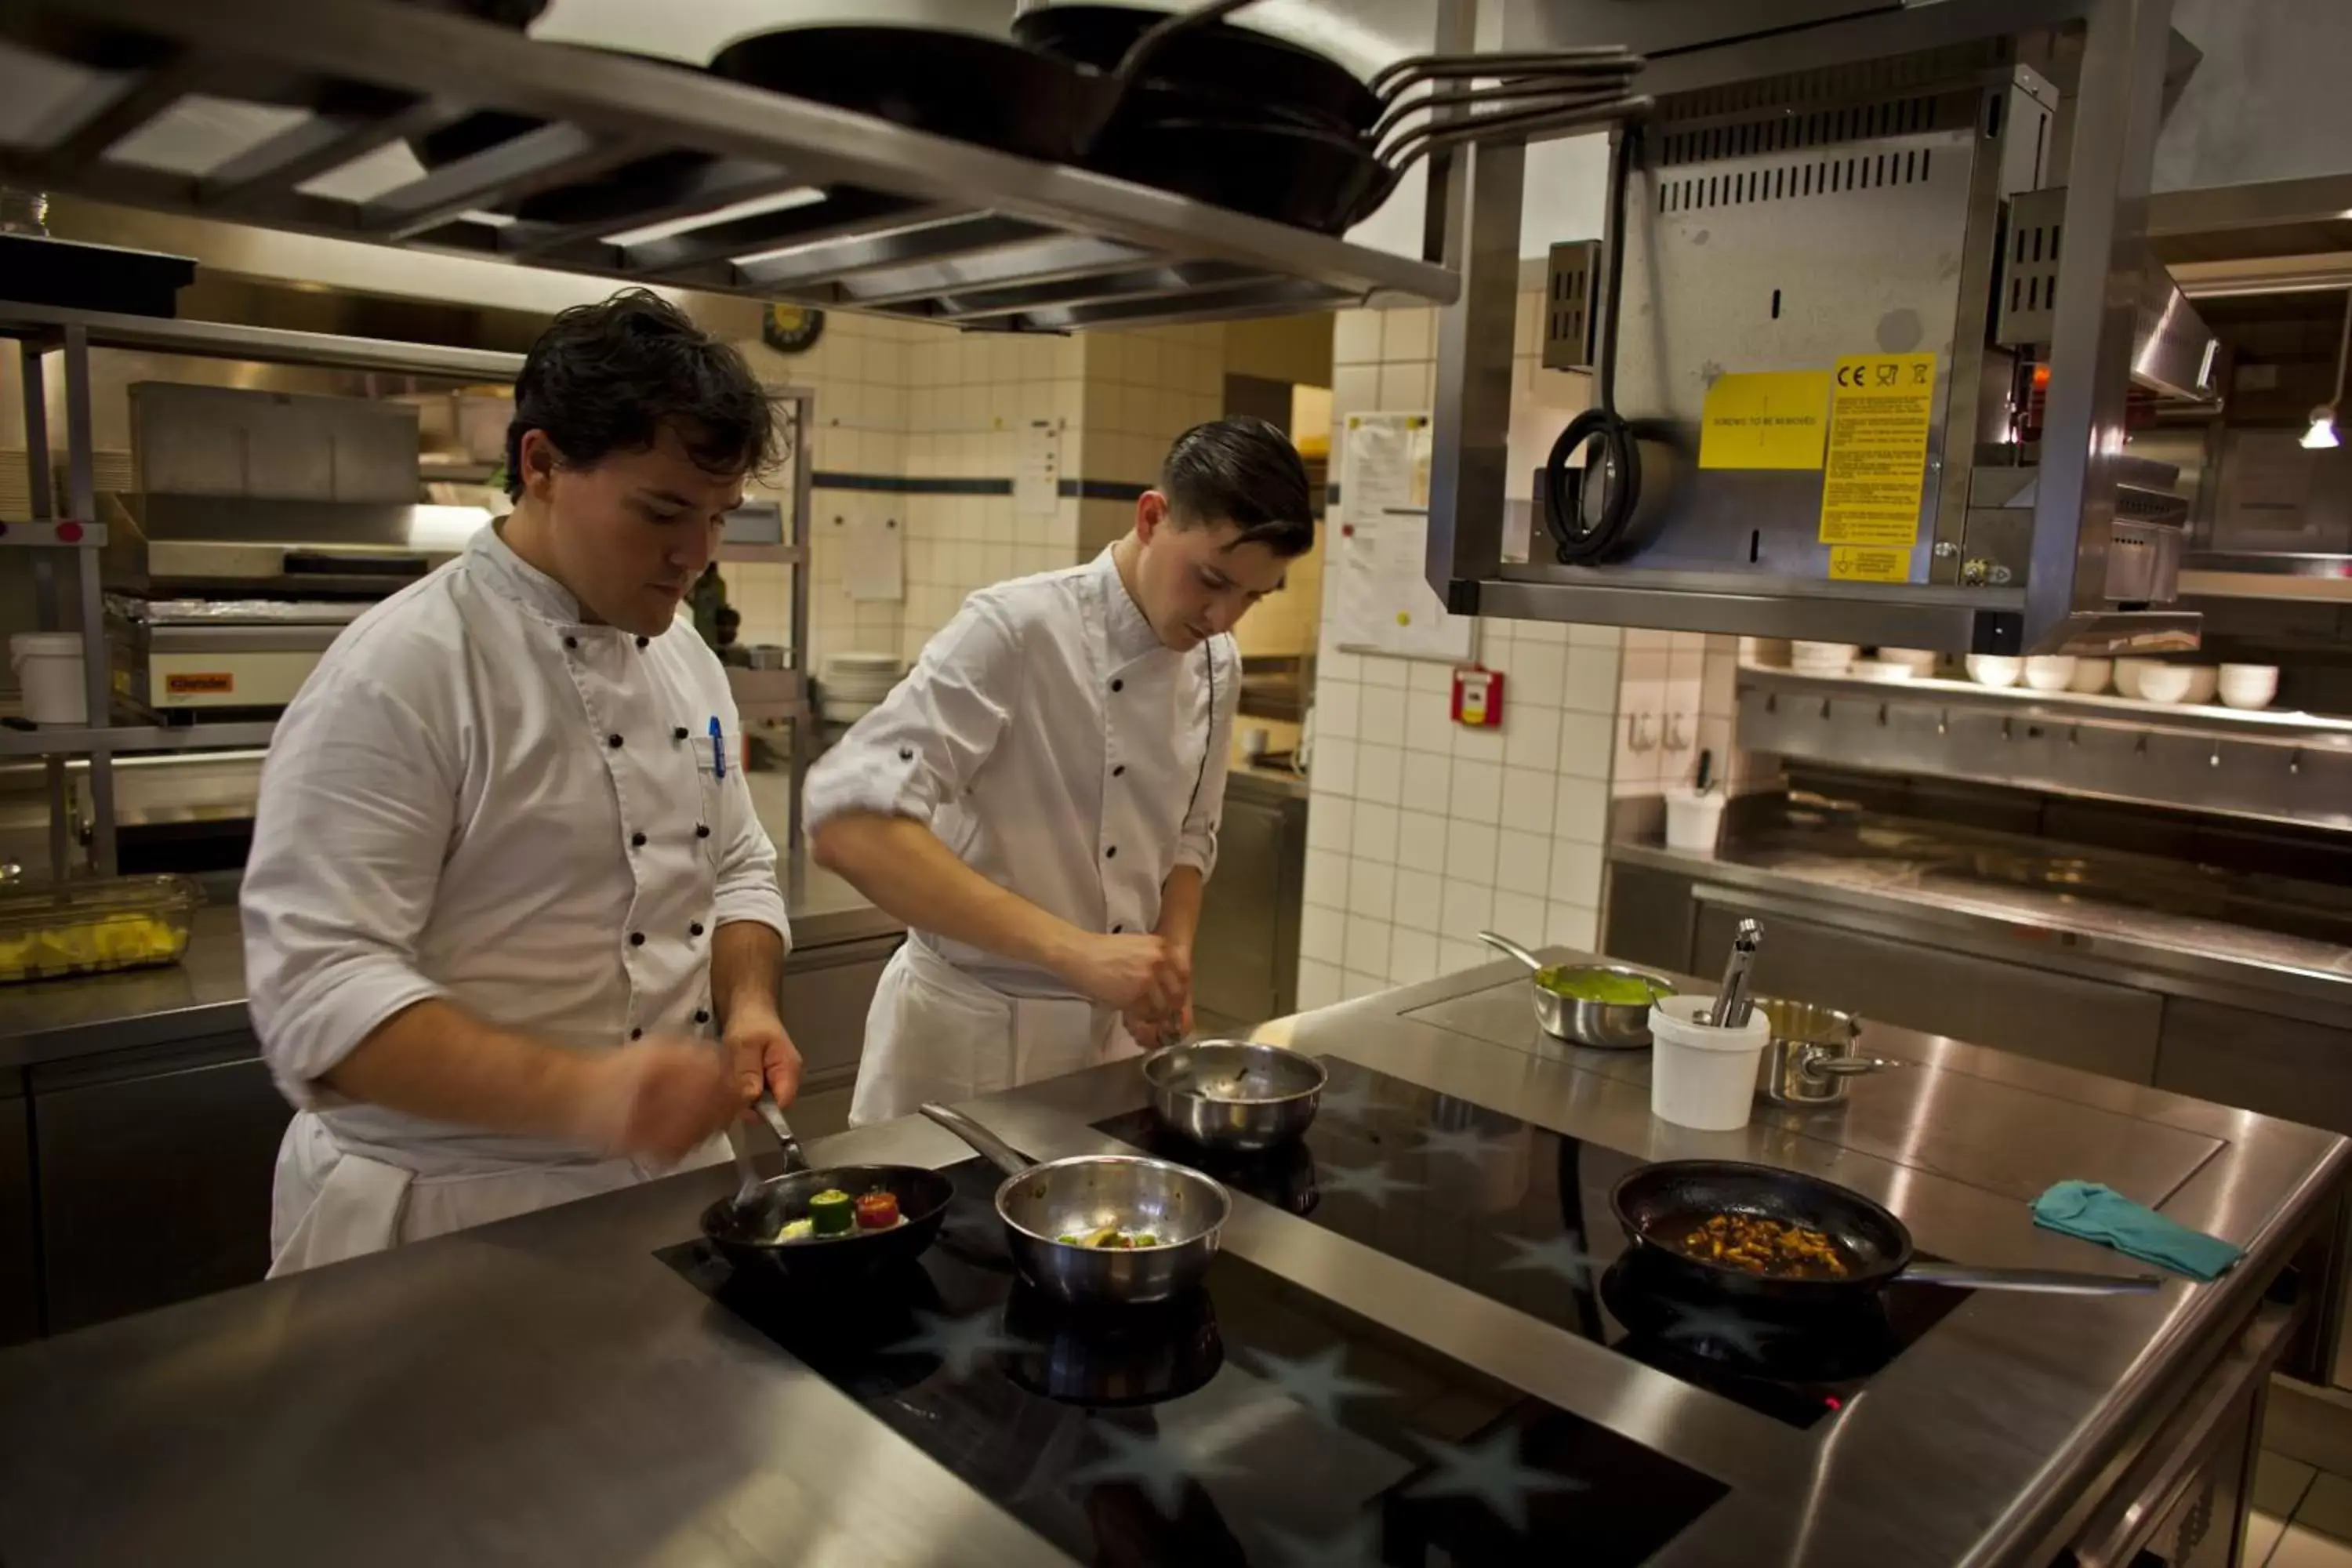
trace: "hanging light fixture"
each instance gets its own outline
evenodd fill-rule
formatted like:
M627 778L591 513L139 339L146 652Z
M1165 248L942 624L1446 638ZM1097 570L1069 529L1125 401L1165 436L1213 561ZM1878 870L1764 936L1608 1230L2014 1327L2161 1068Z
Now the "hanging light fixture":
M2347 353L2352 353L2352 295L2347 295L2344 332L2339 346L2338 364L2334 391L2330 401L2312 409L2310 426L2301 438L2300 445L2306 449L2325 449L2338 447L2339 439L2336 426L2338 408L2344 397Z

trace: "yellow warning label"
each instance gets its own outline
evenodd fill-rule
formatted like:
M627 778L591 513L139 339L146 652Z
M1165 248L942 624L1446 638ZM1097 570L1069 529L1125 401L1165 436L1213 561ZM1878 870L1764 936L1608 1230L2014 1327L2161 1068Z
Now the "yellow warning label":
M1897 583L1908 581L1910 552L1908 548L1840 545L1832 547L1830 578L1840 581Z
M1708 387L1704 403L1699 462L1701 468L1815 469L1822 468L1831 374L1821 372L1723 374Z
M1931 353L1850 356L1840 360L1833 374L1819 538L1824 543L1911 547L1918 539L1937 357Z

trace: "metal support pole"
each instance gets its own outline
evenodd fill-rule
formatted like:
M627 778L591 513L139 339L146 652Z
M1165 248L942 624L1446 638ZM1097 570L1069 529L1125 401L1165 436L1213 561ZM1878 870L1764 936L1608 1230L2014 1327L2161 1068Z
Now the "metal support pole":
M793 517L790 538L794 547L790 628L793 664L800 670L803 711L793 720L790 754L791 780L786 854L787 862L796 872L803 832L802 792L811 758L815 701L809 643L810 586L813 577L813 435L814 428L814 393L798 390L790 398L793 415Z
M70 517L84 522L96 521L91 387L87 328L69 324L63 333ZM99 555L95 545L79 545L80 608L89 724L96 730L110 721L110 670ZM89 753L89 778L92 806L90 859L98 876L113 876L117 871L115 796L111 750L100 745Z
M1431 586L1454 614L1476 613L1475 584L1497 574L1502 554L1525 149L1517 145L1476 144L1459 150L1445 193L1449 201L1447 264L1462 274L1461 297L1439 314L1433 458L1424 565Z
M56 518L47 424L44 345L34 339L19 342L19 351L30 516L38 521ZM53 552L45 549L34 552L37 627L46 632L58 629L60 619Z
M2062 647L2070 616L2095 616L2105 608L2105 582L2115 510L2116 460L2124 454L2126 407L2143 270L2155 263L2146 243L2148 191L2169 38L2170 0L2098 0L2089 8L2065 172L2064 251L2060 268L2023 637L2026 653Z

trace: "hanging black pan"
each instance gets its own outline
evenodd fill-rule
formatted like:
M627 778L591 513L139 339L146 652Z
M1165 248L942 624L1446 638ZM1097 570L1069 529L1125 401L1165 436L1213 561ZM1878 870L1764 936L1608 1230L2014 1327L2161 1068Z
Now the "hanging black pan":
M754 35L730 43L709 62L712 73L739 82L890 121L915 129L1043 161L1069 162L1089 145L1161 51L1250 0L1212 0L1195 9L1160 16L1121 58L1115 71L1100 71L1005 40L922 26L876 25L797 26Z
M1555 99L1525 111L1414 126L1392 138L1386 154L1374 154L1360 139L1305 126L1247 121L1168 120L1139 125L1113 122L1087 163L1100 172L1286 225L1336 236L1370 216L1388 200L1413 163L1431 152L1482 140L1569 129L1646 112L1651 100L1598 94L1572 99Z
M1898 1280L1969 1289L2083 1295L2146 1293L2163 1283L2156 1275L2122 1276L2066 1271L1979 1268L1917 1260L1908 1228L1890 1210L1857 1191L1801 1173L1749 1163L1695 1160L1660 1163L1639 1168L1620 1180L1612 1193L1612 1205L1631 1244L1628 1258L1643 1260L1664 1287L1684 1296L1735 1299L1787 1307L1851 1311ZM1838 1260L1834 1266L1796 1258L1779 1249L1768 1249L1769 1271L1716 1256L1706 1228L1719 1216L1799 1226L1825 1237Z
M1317 51L1247 28L1214 23L1171 40L1157 57L1120 116L1139 119L1176 118L1293 122L1349 133L1368 132L1386 107L1381 99L1344 67ZM1166 20L1170 13L1140 6L1076 4L1045 5L1023 13L1012 25L1013 38L1031 48L1098 71L1112 72L1151 27Z
M953 1192L951 1178L929 1167L870 1164L810 1169L781 1112L764 1096L759 1108L785 1149L785 1172L761 1184L751 1201L740 1204L734 1194L712 1202L700 1216L703 1235L737 1268L781 1274L794 1287L855 1286L919 1257L933 1244L943 1224ZM888 1192L896 1201L901 1223L888 1229L854 1228L842 1236L782 1240L786 1225L807 1217L813 1197L832 1189L856 1199L876 1192Z

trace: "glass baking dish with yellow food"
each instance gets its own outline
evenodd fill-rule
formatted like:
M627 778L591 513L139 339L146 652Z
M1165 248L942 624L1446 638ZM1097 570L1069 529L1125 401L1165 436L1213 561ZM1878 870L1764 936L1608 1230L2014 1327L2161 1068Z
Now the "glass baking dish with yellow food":
M171 963L179 961L189 941L193 913L204 900L195 884L183 876L111 877L68 883L16 884L0 887L0 984Z

